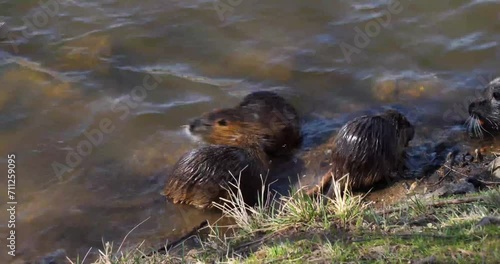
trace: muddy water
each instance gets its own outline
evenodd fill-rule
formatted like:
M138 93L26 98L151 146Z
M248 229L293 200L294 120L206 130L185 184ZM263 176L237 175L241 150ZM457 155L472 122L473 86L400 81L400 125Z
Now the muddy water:
M86 253L89 248L100 248L103 240L119 244L127 233L139 223L148 219L128 236L127 242L133 244L144 240L153 245L181 236L206 218L217 219L218 213L168 204L160 195L169 168L183 152L195 146L180 128L190 119L212 108L235 105L247 92L258 90L275 90L292 102L304 116L305 149L318 145L349 119L362 113L379 111L386 107L401 109L418 127L414 148L416 155L425 152L425 146L454 133L461 134L468 100L477 96L479 88L500 73L500 2L484 0L437 1L366 1L257 1L217 1L192 0L174 1L144 0L68 1L0 0L0 20L7 23L0 30L0 153L1 164L6 167L7 153L15 153L17 158L16 199L17 203L16 234L16 251L19 261L35 259L60 250L72 258ZM7 211L0 210L1 238L7 237ZM7 200L7 180L0 181L2 202ZM12 261L3 245L2 260Z

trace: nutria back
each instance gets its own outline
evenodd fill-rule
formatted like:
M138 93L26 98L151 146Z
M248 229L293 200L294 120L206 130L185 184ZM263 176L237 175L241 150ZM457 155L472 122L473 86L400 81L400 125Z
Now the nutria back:
M238 107L245 113L244 116L249 118L249 122L258 122L265 126L267 126L272 133L271 139L265 147L265 152L272 156L280 156L289 154L302 143L301 126L301 122L300 117L295 108L280 96L272 92L263 91L252 93L246 96Z
M339 179L346 174L349 174L350 180L350 184L353 189L359 189L363 187L369 187L381 180L391 172L391 169L398 159L398 143L396 130L384 119L380 117L363 117L352 121L341 129L335 141L335 148L332 154L333 165L332 166L332 172L335 176L335 179Z
M331 188L332 179L339 180L348 174L348 187L353 190L367 190L373 187L375 184L391 177L405 167L405 148L414 136L414 129L410 122L399 112L392 110L388 110L382 114L373 116L361 116L349 122L342 127L333 141L333 147L331 155L331 169L323 176L318 188L330 196L332 195L332 188ZM312 194L316 193L318 189L314 189L307 193ZM346 177L341 183L345 182Z
M229 146L223 146L211 145L192 150L182 156L175 165L167 182L164 194L171 199L173 203L180 203L192 205L199 208L205 208L212 207L213 202L221 202L219 198L227 198L228 194L225 187L234 191L238 190L230 183L237 185L237 179L240 178L239 190L241 190L244 200L249 205L253 205L257 202L258 192L262 187L261 175L266 176L267 167L265 156L260 155L259 150Z

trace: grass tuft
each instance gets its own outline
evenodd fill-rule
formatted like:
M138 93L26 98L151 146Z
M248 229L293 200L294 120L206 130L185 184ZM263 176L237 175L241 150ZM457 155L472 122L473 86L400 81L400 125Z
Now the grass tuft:
M283 196L277 199L271 199L276 196L270 193L264 184L262 189L259 193L259 202L256 206L252 207L245 204L239 186L241 179L241 172L240 177L236 179L236 183L227 189L229 195L227 199L221 199L224 203L214 203L214 206L222 211L224 215L228 216L234 219L236 226L242 230L247 234L253 234L260 232L283 230L293 227L302 226L306 228L319 227L327 228L334 224L338 224L345 226L360 221L363 211L367 208L368 204L363 202L364 196L356 196L351 193L348 187L348 175L338 180L333 180L332 186L334 197L330 198L323 195L309 196L301 189L294 192L289 196ZM347 177L347 181L343 180Z
M289 196L275 197L270 194L268 186L264 186L260 191L258 204L252 207L245 204L239 187L241 172L233 188L228 188L229 196L215 205L227 217L234 218L233 232L225 232L220 226L208 225L211 232L207 239L199 239L201 246L195 249L185 249L183 244L182 250L174 248L162 255L155 254L148 256L142 248L142 243L135 248L122 249L123 241L115 252L112 243L105 243L94 264L173 263L371 263L412 263L427 259L433 259L438 263L496 263L500 257L500 229L498 225L477 226L478 221L486 216L500 217L500 188L477 194L486 198L466 203L448 203L450 199L440 200L440 207L414 198L388 210L376 211L363 201L364 196L353 195L348 189L343 178L332 183L333 198L321 195L309 196L301 189L295 191ZM83 264L88 254L82 260L70 263L75 264Z

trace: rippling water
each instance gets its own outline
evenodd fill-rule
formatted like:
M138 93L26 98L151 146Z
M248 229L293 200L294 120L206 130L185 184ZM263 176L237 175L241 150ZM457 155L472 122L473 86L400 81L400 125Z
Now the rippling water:
M230 6L227 1L197 0L144 1L116 0L53 0L46 4L29 0L0 0L0 21L7 22L0 31L0 159L5 166L7 153L17 153L17 251L19 260L32 260L61 249L72 258L86 253L89 247L100 248L103 240L119 243L134 226L146 219L126 240L132 244L146 239L152 246L178 237L198 224L204 218L217 219L218 213L170 205L159 195L166 177L160 170L169 168L183 152L195 146L184 133L182 127L189 119L214 108L234 105L248 92L258 90L275 90L292 102L304 116L305 146L310 147L340 127L348 119L367 111L378 111L384 107L398 107L418 126L417 134L423 142L441 129L457 128L456 122L465 117L467 101L476 96L478 89L500 73L500 2L495 0L419 1L304 1L285 0L267 1L243 0L236 6ZM0 226L3 239L7 236L7 212L2 209ZM7 182L0 182L2 201L7 199ZM2 259L11 260L3 246ZM103 126L110 132L100 135ZM86 155L70 155L79 150Z

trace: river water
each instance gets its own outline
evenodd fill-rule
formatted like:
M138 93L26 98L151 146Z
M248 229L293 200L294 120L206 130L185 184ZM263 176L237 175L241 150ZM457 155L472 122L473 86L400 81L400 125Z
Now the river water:
M0 0L0 39L0 163L7 170L7 154L16 153L16 258L19 262L32 260L51 254L64 254L73 259L86 253L89 248L102 248L102 241L113 241L117 247L130 230L143 221L126 239L130 245L144 241L153 246L183 235L205 218L218 219L218 213L168 204L160 194L169 170L182 153L196 146L181 128L188 120L214 108L234 105L247 93L258 90L275 90L296 106L304 118L305 147L312 147L355 115L390 107L401 109L417 127L417 136L423 141L442 136L439 131L460 130L458 123L466 117L466 106L493 77L500 75L500 0L415 1L357 0L350 1L242 0L238 1L192 0L119 0L54 0L48 1L20 0ZM8 211L0 210L2 242L8 235ZM5 177L0 183L2 201L7 201L7 181ZM3 244L1 263L13 261Z

